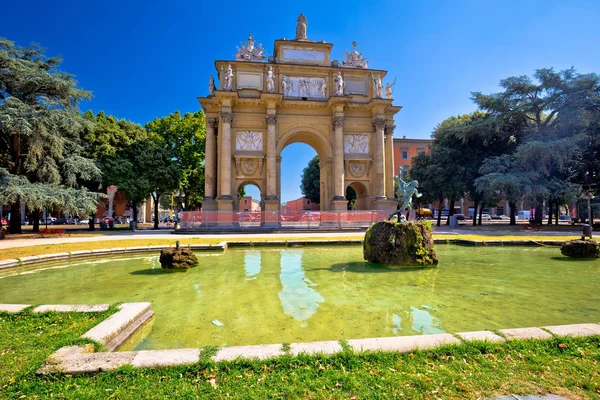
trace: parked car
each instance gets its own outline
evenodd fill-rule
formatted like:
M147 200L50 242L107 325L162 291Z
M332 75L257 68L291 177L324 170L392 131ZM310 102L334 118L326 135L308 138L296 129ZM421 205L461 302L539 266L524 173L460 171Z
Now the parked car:
M466 220L466 216L463 214L455 214L455 218L456 217L458 221L462 221Z
M42 224L54 224L54 220L55 222L57 218L53 217L47 217L46 220L42 219L40 219L39 223Z
M568 215L560 215L559 218L559 220L564 221L571 221L571 217Z
M4 226L5 226L9 225L9 221L6 219L2 218L1 220L0 218L0 224Z
M415 210L417 216L420 217L431 218L433 214L432 210L427 208L419 208Z
M481 215L481 219L482 221L484 220L488 221L493 219L492 218L489 213L484 213Z
M519 211L518 216L517 214L517 219L521 220L530 219L531 215L530 216L530 211Z
M51 223L54 225L63 225L68 224L68 219L66 218L57 218Z
M81 224L89 224L89 219L87 218L83 219L78 222Z

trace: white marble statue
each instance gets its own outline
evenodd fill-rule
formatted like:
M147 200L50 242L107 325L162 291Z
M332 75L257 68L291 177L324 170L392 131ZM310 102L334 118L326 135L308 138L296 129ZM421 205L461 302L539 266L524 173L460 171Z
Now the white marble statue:
M267 92L270 93L274 93L276 89L275 86L275 79L273 71L272 66L268 66L267 77Z
M214 96L215 88L215 83L213 75L211 75L209 79L209 87L208 85L209 92L209 96Z
M232 90L233 78L234 75L233 72L231 64L229 64L228 67L227 71L225 73L223 90L230 91Z
M322 97L327 97L327 83L325 79L324 78L321 82L319 89L320 93Z
M296 35L295 40L307 40L307 21L305 16L301 13L297 20L298 24L296 30Z
M363 57L362 53L360 53L356 50L357 42L353 40L352 46L353 44L353 49L352 53L346 50L346 58L342 62L342 66L346 67L359 68L368 68L368 60Z
M263 48L261 44L255 46L255 41L252 35L248 35L248 39L245 43L241 43L242 48L238 47L238 51L236 55L236 60L247 61L263 61L266 57L266 52Z
M383 85L382 80L379 74L377 76L372 78L374 83L375 93L375 97L378 98L383 98Z
M282 80L282 90L284 95L289 95L289 94L292 89L292 85L288 77L284 76Z
M392 83L388 82L385 89L386 98L388 99L392 99L393 92L392 89L395 86L396 82L395 80L394 83Z
M340 70L339 72L338 70L338 74L335 80L335 96L342 96L344 95L344 91L345 83Z

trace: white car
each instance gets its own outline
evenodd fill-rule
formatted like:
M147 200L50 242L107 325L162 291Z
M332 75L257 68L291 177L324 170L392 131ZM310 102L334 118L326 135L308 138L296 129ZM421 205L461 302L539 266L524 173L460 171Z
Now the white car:
M86 218L86 219L79 220L79 224L89 224L89 219Z
M487 220L492 220L491 215L487 213L483 213L481 216L481 220L483 221L484 220L489 221Z

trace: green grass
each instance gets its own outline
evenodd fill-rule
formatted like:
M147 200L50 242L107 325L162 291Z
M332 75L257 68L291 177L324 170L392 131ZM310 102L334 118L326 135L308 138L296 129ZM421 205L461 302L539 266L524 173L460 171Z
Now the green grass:
M58 314L32 315L27 313L15 316L0 313L0 398L136 399L155 398L184 399L234 398L253 399L379 399L404 397L409 399L468 398L488 397L501 394L554 393L573 398L600 398L600 338L569 338L544 341L515 341L503 344L473 343L405 354L382 352L355 354L348 349L334 356L288 356L266 361L238 361L215 364L205 354L199 363L190 366L159 369L135 369L130 367L112 372L72 376L36 376L35 371L45 357L61 346L81 342L80 335L107 314L98 314L93 321L91 314ZM216 348L210 347L210 354L214 354Z

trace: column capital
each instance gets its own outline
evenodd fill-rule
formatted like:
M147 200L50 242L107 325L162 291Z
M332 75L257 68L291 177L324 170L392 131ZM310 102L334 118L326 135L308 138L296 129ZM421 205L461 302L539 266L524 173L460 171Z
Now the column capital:
M382 130L384 129L386 125L386 121L385 119L380 117L377 117L373 119L373 126L378 130Z
M209 126L215 129L218 127L218 118L216 117L207 117L206 120L206 124L207 128Z
M390 135L393 136L394 132L394 131L396 127L394 124L387 123L385 126L385 131L386 135Z
M332 119L332 126L335 128L339 127L343 128L344 124L344 117L342 116L334 116Z
M233 113L229 112L221 112L220 115L221 119L223 123L227 123L231 124L233 121Z
M267 116L266 114L266 119L267 125L276 125L277 123L277 115L275 114L268 114Z

